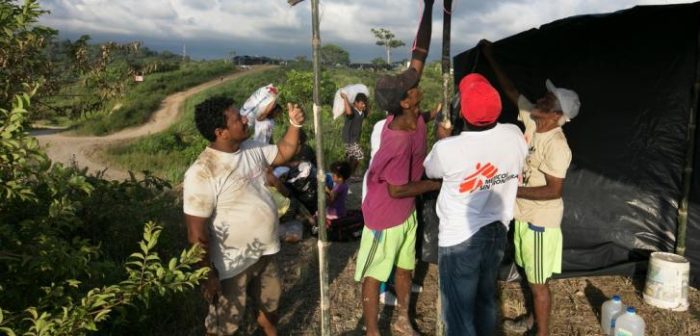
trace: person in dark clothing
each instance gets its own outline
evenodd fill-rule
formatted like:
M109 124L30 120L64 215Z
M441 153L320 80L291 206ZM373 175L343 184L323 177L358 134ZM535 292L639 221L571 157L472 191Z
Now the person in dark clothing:
M314 149L308 145L307 141L307 137L306 133L302 130L300 130L299 138L299 142L297 152L291 161L289 166L293 166L298 163L304 161L311 163L315 168L316 164L316 155Z
M359 164L364 158L364 154L359 144L363 122L369 113L368 104L368 97L362 93L358 93L351 104L345 92L340 92L343 99L345 108L344 110L345 120L342 134L342 138L345 145L345 153L346 159L350 165L351 169L351 174L354 174Z

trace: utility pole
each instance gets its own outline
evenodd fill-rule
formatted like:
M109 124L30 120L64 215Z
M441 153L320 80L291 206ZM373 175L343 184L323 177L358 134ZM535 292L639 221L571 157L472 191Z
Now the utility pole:
M182 53L182 61L183 63L186 62L187 52L186 48L186 44L187 43L183 42Z
M450 56L451 26L452 4L453 0L444 0L443 26L442 49L442 60L441 65L442 69L443 89L443 103L442 110L443 120L438 122L440 122L451 124L451 96L452 92L451 87L451 61ZM445 333L443 319L441 318L442 306L443 302L439 293L438 296L436 311L436 336L443 336ZM438 273L438 289L440 284L439 271Z

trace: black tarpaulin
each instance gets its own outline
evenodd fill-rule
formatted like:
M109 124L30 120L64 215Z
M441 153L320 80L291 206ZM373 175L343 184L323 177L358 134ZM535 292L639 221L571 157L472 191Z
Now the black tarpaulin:
M556 86L577 90L582 104L579 116L563 127L573 154L573 161L566 178L564 193L565 211L562 226L564 237L564 275L601 274L628 274L644 262L652 251L673 251L676 243L678 208L682 192L682 173L686 159L688 123L691 107L698 107L698 101L692 101L693 86L698 80L700 3L679 5L641 6L609 14L578 16L556 21L496 42L493 46L494 55L521 93L533 101L545 93L545 79L550 78ZM689 218L686 256L691 262L691 285L700 286L700 154L696 148ZM497 82L487 62L477 55L475 48L454 57L455 83L472 70L485 74L496 87ZM504 107L500 122L516 122L516 110L503 95Z

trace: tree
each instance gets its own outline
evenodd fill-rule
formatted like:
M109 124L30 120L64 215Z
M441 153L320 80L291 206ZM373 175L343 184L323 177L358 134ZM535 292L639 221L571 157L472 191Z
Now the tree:
M5 0L0 0L0 44L0 106L7 107L11 105L15 96L26 91L22 84L33 81L38 82L44 82L35 98L35 103L48 92L55 89L55 83L51 82L53 68L45 52L45 48L57 34L56 30L46 27L37 24L39 16L46 12L40 9L37 1L26 1L19 5L17 1Z
M386 60L380 57L375 57L377 58L372 59L371 63L375 65L387 65Z
M327 44L322 46L320 50L321 55L321 64L328 66L343 65L348 65L350 62L349 53L345 50L339 46L334 44Z
M397 37L390 30L383 28L377 28L379 29L372 28L371 30L377 40L375 45L384 46L386 51L386 63L391 65L391 49L400 47L406 44L402 41L394 38Z
M53 164L26 129L29 117L34 110L32 98L46 81L43 72L46 59L41 40L54 34L52 29L36 27L37 18L43 13L35 0L25 0L23 4L13 0L0 0L0 54L1 74L0 90L0 261L0 335L45 335L58 336L81 335L96 331L99 325L115 315L126 316L130 311L159 297L193 288L206 274L208 268L194 269L204 254L198 246L184 250L177 257L165 259L159 244L163 227L145 218L158 219L153 210L161 211L176 201L165 192L171 186L165 181L149 176L141 180L134 177L122 182L105 180L77 168ZM137 252L131 253L124 242L138 241L137 236L142 236ZM137 224L146 222L144 229Z
M289 70L286 74L286 79L283 84L279 85L279 90L281 93L281 101L285 107L286 102L290 102L299 103L304 106L310 106L312 103L311 98L313 94L313 73L310 71ZM337 88L336 85L325 72L321 79L320 86L320 99L322 105L330 105L333 100L334 94Z

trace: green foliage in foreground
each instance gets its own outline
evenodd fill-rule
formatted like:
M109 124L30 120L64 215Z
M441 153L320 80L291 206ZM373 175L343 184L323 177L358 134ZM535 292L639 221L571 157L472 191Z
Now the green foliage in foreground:
M46 84L37 89L40 97L55 91L56 83L51 80L52 67L44 51L47 44L58 32L54 29L38 24L39 18L45 11L41 10L37 0L14 1L6 0L0 0L0 106L10 106L15 96L25 91L22 83L42 81Z
M139 171L147 170L174 183L179 183L185 171L208 143L197 132L193 120L194 106L208 97L216 95L228 95L240 106L254 90L271 82L280 88L281 96L280 102L284 107L287 102L299 102L305 108L307 120L304 129L309 136L309 144L315 148L315 136L313 130L313 118L312 101L313 79L311 71L285 68L277 68L272 70L245 76L222 85L202 92L192 97L185 102L181 120L165 132L140 139L132 143L109 149L108 158L117 164L130 170ZM343 118L333 119L331 113L332 100L336 89L350 84L363 83L370 88L370 106L371 112L365 124L361 137L361 145L369 154L369 141L372 125L386 116L372 102L374 84L381 73L369 71L335 68L324 72L321 88L321 122L323 133L323 146L326 165L344 158L344 147L341 137ZM439 62L428 64L425 70L421 85L424 95L422 105L425 110L432 109L441 101L442 92ZM282 137L288 125L287 117L283 115L278 117L273 137L276 140Z
M132 179L123 182L107 181L77 169L52 164L39 148L35 139L27 134L23 126L29 114L30 98L37 88L27 87L28 92L16 96L11 107L0 106L0 261L0 332L11 335L82 335L99 329L102 334L133 334L137 329L140 333L151 334L160 327L159 320L188 315L180 305L160 306L155 315L148 305L166 301L175 295L193 287L205 276L207 269L194 269L194 265L202 258L202 250L197 247L181 250L184 244L183 232L176 230L163 231L162 227L151 220L167 220L164 216L178 211L177 203L166 181L149 176L142 180ZM161 259L162 254L179 254L179 258ZM139 240L137 252L131 253Z
M223 75L231 73L236 69L232 64L222 61L203 61L185 64L177 71L158 73L145 76L144 82L133 84L122 99L115 102L112 109L105 111L97 111L80 125L77 132L89 134L102 135L114 132L124 128L145 123L158 108L163 100L170 94L187 89Z

